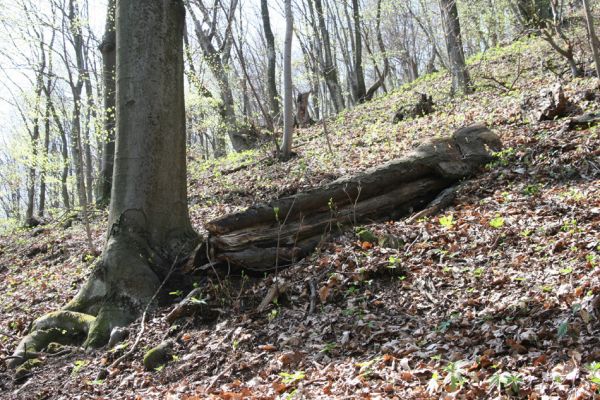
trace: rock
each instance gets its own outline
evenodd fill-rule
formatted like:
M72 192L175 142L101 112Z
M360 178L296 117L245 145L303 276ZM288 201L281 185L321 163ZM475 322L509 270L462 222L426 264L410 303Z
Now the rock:
M395 114L392 122L395 124L405 119L410 118L415 118L424 116L429 114L433 112L433 105L432 97L421 93L419 97L417 102L411 105L401 107Z
M32 370L42 365L44 363L40 359L36 358L28 360L17 368L15 371L15 375L14 377L15 381L19 382L30 376Z
M173 342L169 340L164 341L157 346L148 351L144 356L143 362L145 369L151 371L167 363L172 360L172 356Z
M129 335L129 331L127 328L123 327L116 327L112 329L109 340L108 345L108 349L112 348L119 343L125 340Z
M532 123L555 119L567 116L569 112L569 107L571 103L565 95L561 85L557 83L553 86L549 88L545 88L540 91L538 95L530 96L524 98L521 104L521 109L522 117Z

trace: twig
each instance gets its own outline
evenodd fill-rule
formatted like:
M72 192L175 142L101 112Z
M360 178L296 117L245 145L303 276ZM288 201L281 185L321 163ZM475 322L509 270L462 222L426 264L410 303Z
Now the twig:
M221 372L214 378L206 389L206 390L210 390L216 383L220 378L231 370L235 364L231 364ZM255 361L266 354L266 352L262 352L249 360L248 364L253 363L251 362Z
M309 314L313 314L315 310L316 306L317 294L316 283L314 278L309 279L310 297L310 301Z
M175 258L171 266L169 271L145 307L140 324L141 326L135 341L130 350L117 359L106 368L102 369L98 374L97 380L101 380L107 377L110 369L114 369L123 361L133 354L139 344L144 333L145 332L147 315L150 307L172 274L177 263L181 250Z
M14 335L7 333L3 331L0 331L0 335L10 338L14 340L18 340L18 337Z

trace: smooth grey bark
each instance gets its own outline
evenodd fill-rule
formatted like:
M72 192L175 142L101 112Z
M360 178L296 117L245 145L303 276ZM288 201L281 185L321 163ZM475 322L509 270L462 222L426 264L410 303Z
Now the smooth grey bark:
M336 113L341 112L345 107L344 101L341 88L338 77L337 67L335 65L332 54L330 36L325 21L323 8L321 0L313 0L317 16L318 25L318 29L320 32L324 59L324 63L322 67L323 71L323 76L326 82Z
M40 189L38 213L39 217L43 217L45 213L46 201L46 177L47 173L46 169L46 165L48 161L50 139L51 127L51 100L47 97L46 100L44 118L44 131L43 154L43 158L44 162L40 172ZM48 76L46 86L44 90L48 97L51 96L54 82L54 78L52 76L52 52L49 56Z
M182 40L185 12L182 0L117 0L116 30L117 34L117 95L116 100L117 114L115 163L107 239L102 255L88 280L78 294L60 311L46 315L33 323L33 331L22 340L9 366L14 367L27 358L27 352L41 351L47 344L48 334L52 329L67 332L74 331L74 337L87 336L84 347L99 347L106 343L113 328L131 323L154 299L154 295L177 260L186 256L197 243L197 236L191 226L187 204L185 144L185 123Z
M103 126L105 137L104 139L98 195L97 202L101 205L108 205L110 201L110 197L112 185L112 178L114 166L115 138L115 108L116 102L115 98L116 86L115 80L116 66L116 34L115 30L116 8L116 0L109 0L107 8L107 17L104 34L99 49L102 55L103 67L103 85L104 89L103 96L104 117Z
M271 27L268 5L266 0L261 0L261 12L264 32L267 49L267 88L271 110L271 116L272 120L276 120L278 117L280 112L279 101L279 96L277 91L276 78L276 60L275 39Z
M69 196L67 181L69 174L69 159L67 135L55 106L49 89L45 89L46 101L53 119L59 131L61 143L62 169L61 174L61 194L64 207L68 210L71 208L71 204Z
M25 225L30 226L34 225L35 221L33 217L35 201L35 184L37 173L37 160L40 135L40 110L39 110L42 92L44 88L44 75L46 67L46 60L43 42L40 42L41 58L39 68L37 72L34 105L32 126L30 134L33 160L28 172L27 206L25 216Z
M375 63L375 68L378 74L378 79L371 86L367 91L365 95L365 101L370 101L381 86L386 91L385 84L385 77L389 74L390 68L389 58L387 54L381 30L381 0L378 0L376 10L376 33L377 41L379 49L383 56L384 67L381 73Z
M600 44L597 36L595 31L592 12L590 7L589 0L583 0L583 2L586 18L588 33L590 41L590 45L592 49L595 66L597 79L600 81L600 59L599 50Z
M467 94L473 91L469 75L466 66L462 42L460 23L457 9L456 0L440 0L440 4L441 8L445 31L447 50L450 62L450 70L452 77L452 89L453 93Z
M292 149L293 133L294 124L293 111L292 76L292 70L291 59L293 32L293 20L291 0L285 0L285 13L286 25L284 47L283 70L284 68L284 132L281 153L282 159L286 160L290 158Z
M355 82L356 86L354 88L355 91L354 96L360 104L366 100L366 90L363 66L362 63L362 46L361 23L359 1L357 0L352 0L353 13L355 41L355 55L354 64Z

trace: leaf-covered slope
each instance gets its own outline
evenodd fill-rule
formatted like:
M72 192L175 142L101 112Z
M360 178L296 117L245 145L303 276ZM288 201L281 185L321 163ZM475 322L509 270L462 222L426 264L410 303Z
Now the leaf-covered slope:
M468 98L446 99L449 83L444 73L431 75L386 96L346 112L326 124L334 154L329 155L322 125L298 132L297 158L283 164L266 158L269 148L213 162L200 162L190 153L190 205L198 230L206 220L275 197L309 188L396 157L431 136L445 135L467 122L484 122L502 136L505 149L481 176L465 183L452 206L432 218L414 221L385 221L362 226L322 245L314 256L289 269L265 277L217 277L212 274L198 280L213 317L189 318L170 328L163 318L172 308L159 308L135 354L102 382L94 381L100 368L118 357L124 350L85 353L77 349L57 357L46 357L25 386L13 382L11 373L0 369L0 396L5 398L72 397L147 398L271 398L292 395L310 398L355 398L364 397L435 398L456 396L460 398L519 397L592 398L600 382L600 308L600 129L564 130L565 119L531 125L520 120L520 97L554 83L554 74L541 71L539 60L555 57L543 43L533 40L490 51L470 62L479 90ZM84 229L77 223L65 231L56 224L41 232L18 232L0 239L0 350L8 356L33 318L62 305L82 281L94 256L85 256ZM416 91L433 94L437 112L422 118L391 125L392 115L400 105L414 100ZM175 339L174 360L159 371L142 370L143 353L167 337ZM598 98L583 101L582 91L592 88L592 78L566 82L564 89L582 111L599 110ZM257 307L274 285L286 286L285 293L259 313ZM98 215L94 231L96 246L101 247L106 219ZM510 87L518 74L513 90L498 89L494 79ZM246 164L251 166L232 173L221 173ZM182 295L174 289L172 298Z

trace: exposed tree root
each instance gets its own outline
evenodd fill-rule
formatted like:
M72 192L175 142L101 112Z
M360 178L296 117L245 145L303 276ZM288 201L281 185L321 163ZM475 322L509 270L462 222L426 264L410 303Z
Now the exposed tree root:
M159 273L167 279L171 273L161 274L164 254L159 256L146 245L142 235L133 234L131 228L121 232L113 231L100 260L96 265L90 277L76 296L61 310L42 316L33 323L28 335L24 337L8 362L9 368L15 368L45 349L52 341L64 344L82 344L86 348L97 348L107 344L111 331L116 327L125 326L132 322L144 311L154 306L158 292L162 286ZM172 273L174 263L170 269Z

